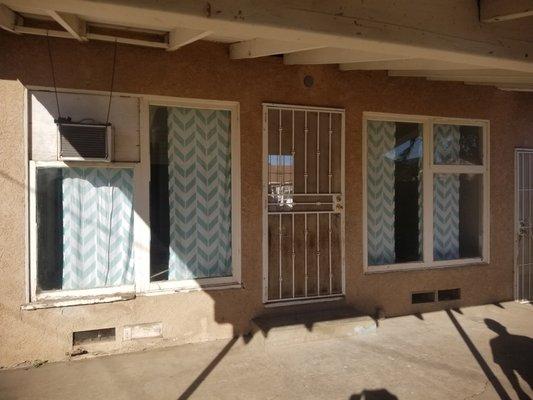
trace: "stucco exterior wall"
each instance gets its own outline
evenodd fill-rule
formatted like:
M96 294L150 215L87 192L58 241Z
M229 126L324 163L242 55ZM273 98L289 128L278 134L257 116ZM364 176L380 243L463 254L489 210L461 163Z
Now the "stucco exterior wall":
M26 208L26 166L23 107L23 85L53 86L45 38L0 33L0 227L0 269L2 280L0 287L0 366L10 366L26 360L61 360L72 350L71 333L76 330L117 327L117 341L101 349L122 351L143 348L152 344L182 343L230 337L247 331L250 318L265 311L262 303L261 206L262 102L272 102L346 108L346 300L362 311L372 313L380 306L388 316L432 310L451 305L446 303L412 306L409 299L412 291L461 287L462 299L452 304L459 307L512 299L513 292L514 147L533 147L533 94L500 91L488 86L468 86L458 83L433 82L410 78L389 78L385 72L340 72L336 66L284 66L280 57L235 62L229 59L227 45L199 41L175 52L123 45L118 46L114 91L121 92L238 101L241 107L242 265L243 289L204 291L155 296L142 296L123 302L28 311L19 308L27 301ZM490 119L491 199L491 264L426 271L396 272L364 275L362 263L362 205L361 136L363 111L399 113L483 119ZM83 44L63 39L50 39L58 87L108 91L110 85L114 44L93 41ZM122 342L120 326L130 324L163 321L164 340ZM312 75L315 83L311 88L303 86L304 75Z

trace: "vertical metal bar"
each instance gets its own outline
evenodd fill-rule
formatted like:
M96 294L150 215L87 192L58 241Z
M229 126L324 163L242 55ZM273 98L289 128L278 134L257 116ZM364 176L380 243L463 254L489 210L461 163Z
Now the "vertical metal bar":
M320 193L320 188L319 184L320 180L320 112L317 112L317 123L316 142L317 140L316 147L316 158L317 162L316 167L316 193Z
M317 231L316 236L316 244L317 248L316 252L317 272L317 296L321 295L320 294L320 222L320 214L317 213L316 216L317 221L316 222L316 227Z
M305 297L307 297L308 293L308 235L307 216L307 212L304 216L304 259L305 293ZM307 111L304 111L304 193L307 194L307 183L308 179L307 162L307 155L308 151L307 146L308 124L308 118Z
M295 112L293 108L292 113L292 142L291 146L292 164L292 191L294 194L295 188L295 176L294 172L295 162L295 130L294 132L295 124ZM294 234L295 216L292 212L292 226L291 224L292 230L292 297L295 298L295 238Z
M525 271L525 241L523 237L521 237L522 247L522 278L520 296L520 300L523 300L525 296L524 295L525 289L524 291ZM522 175L520 187L524 189L526 185L525 184L525 154L521 154L521 175ZM524 195L524 190L522 190L521 196L520 196L522 200L521 205L520 214L522 222L525 216L524 203L525 200Z
M282 273L282 216L283 215L279 214L279 241L278 245L279 255L279 298L282 299L282 280L283 282ZM278 146L279 150L278 167L278 172L280 167L280 163L282 156L282 111L280 108L279 113L279 125L278 129L279 135L279 141ZM280 175L280 191L279 195L283 196L284 176L284 172L282 168L282 172Z
M328 193L332 193L332 147L331 149L332 143L332 115L330 112L329 116L328 145L328 153L329 151L328 158Z
M281 245L282 237L282 215L280 212L279 217L279 244L278 248L279 252L279 297L281 300L282 296L282 280L283 282L282 275L282 243Z
M331 148L332 144L331 140L332 134L332 115L333 114L329 113L329 118L328 141L328 193L332 193L332 173L331 169L332 165L332 150ZM332 225L332 215L328 213L328 253L329 275L329 294L332 294Z
M307 165L307 155L308 151L307 147L308 123L308 118L307 111L305 111L304 114L304 167L304 193L308 194L307 193L308 174Z
M304 216L304 250L305 248L304 255L304 274L305 280L304 284L305 288L305 297L307 297L308 293L308 234L307 217L307 213L305 213Z
M317 121L316 130L317 128L316 137L316 193L320 193L320 188L319 184L320 180L320 110L317 113ZM320 216L317 212L316 217L316 226L317 232L316 236L317 246L316 256L317 268L317 296L320 296Z
M533 186L533 180L531 172L531 161L533 158L533 153L527 153L528 175L527 195L529 207L527 221L528 228L527 232L528 240L528 244L527 275L528 279L527 294L526 300L531 300L531 270L533 258L531 252L533 249L532 235L533 231L533 222L531 216L531 203L533 203L531 198Z
M295 229L294 231L295 219L295 215L296 214L292 213L292 262L292 296L294 299L295 295L295 250L294 237Z

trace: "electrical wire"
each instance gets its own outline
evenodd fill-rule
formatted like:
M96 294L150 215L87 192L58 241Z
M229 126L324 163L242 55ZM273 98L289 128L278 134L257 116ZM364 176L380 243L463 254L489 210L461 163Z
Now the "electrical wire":
M47 45L49 58L53 83L57 108L58 120L62 120L61 115L58 97L54 68L51 49L49 37L49 32L48 30L46 31Z
M111 87L109 97L108 107L106 121L106 125L110 124L109 123L109 119L111 106L111 102L113 90L115 74L116 59L117 51L117 38L115 38L114 46L113 63L112 68Z

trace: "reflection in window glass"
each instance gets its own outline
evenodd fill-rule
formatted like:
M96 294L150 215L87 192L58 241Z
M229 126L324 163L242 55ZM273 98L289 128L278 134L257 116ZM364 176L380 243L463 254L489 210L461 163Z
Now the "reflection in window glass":
M151 281L172 280L185 280L201 278L232 276L231 215L231 147L230 111L216 110L151 106L150 111L150 138L151 172L150 193L151 253Z
M434 208L433 212L434 218L434 257L435 261L465 258L476 258L482 255L482 174L434 174Z
M422 203L422 167L423 151L422 124L384 121L367 121L367 231L368 265L379 265L418 261L422 260Z
M37 285L39 291L52 290L87 289L133 284L134 274L133 241L133 173L131 169L108 168L87 168L37 168L36 175L37 249Z
M268 191L270 198L270 202L275 202L277 205L292 208L293 206L294 182L294 157L291 155L268 155Z
M443 124L436 124L433 126L434 160L434 164L459 164L482 165L482 128L478 126L466 126Z

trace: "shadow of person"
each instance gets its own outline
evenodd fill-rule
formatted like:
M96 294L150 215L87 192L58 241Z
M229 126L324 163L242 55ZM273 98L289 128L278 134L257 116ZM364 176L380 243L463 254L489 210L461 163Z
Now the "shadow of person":
M520 399L526 399L530 400L531 398L520 385L517 374L528 384L529 390L533 390L533 339L527 336L513 335L508 332L506 327L491 319L485 319L484 321L488 328L498 334L498 336L490 340L490 344L494 362L498 364L510 382Z
M361 393L353 394L349 400L398 400L398 397L394 395L385 389L369 390L364 389Z

